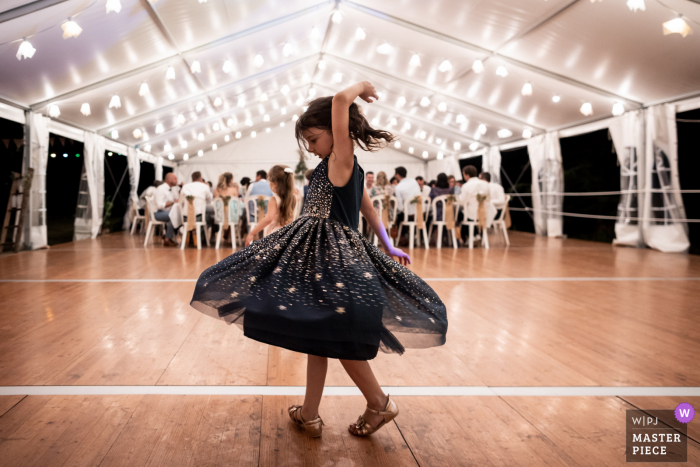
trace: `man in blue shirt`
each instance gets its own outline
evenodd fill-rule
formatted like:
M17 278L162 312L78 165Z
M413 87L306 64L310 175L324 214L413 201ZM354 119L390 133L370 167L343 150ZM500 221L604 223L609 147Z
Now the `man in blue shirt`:
M259 170L256 174L256 178L255 182L250 185L247 195L250 196L256 196L260 195L273 197L273 193L267 180L267 173L263 170Z

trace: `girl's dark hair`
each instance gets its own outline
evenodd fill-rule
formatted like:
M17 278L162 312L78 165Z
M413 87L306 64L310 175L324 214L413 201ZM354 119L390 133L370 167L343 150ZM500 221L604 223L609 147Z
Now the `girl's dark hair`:
M396 136L387 131L372 128L367 120L362 114L359 107L356 103L352 103L349 108L349 136L360 148L366 151L375 151L396 140ZM320 128L332 134L332 104L333 96L326 96L317 98L309 102L307 110L297 120L295 128L295 136L300 147L309 150L303 135L303 131L312 128Z
M439 188L449 188L449 184L447 176L445 173L439 173L437 176L436 187Z

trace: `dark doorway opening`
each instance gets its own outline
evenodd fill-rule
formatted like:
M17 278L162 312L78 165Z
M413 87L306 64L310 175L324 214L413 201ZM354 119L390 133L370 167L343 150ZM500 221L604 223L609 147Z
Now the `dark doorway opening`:
M155 168L154 164L145 161L141 161L140 170L138 190L137 189L139 196L147 188L152 185L155 180Z
M617 157L613 149L613 143L606 128L595 132L560 139L564 176L564 192L585 192L620 191L620 169ZM564 216L563 231L568 237L601 242L611 243L615 237L615 219L595 219ZM563 196L563 211L569 213L616 216L620 195L603 195L599 196Z
M684 190L700 190L700 179L698 175L700 171L700 109L676 114L677 122L678 148L678 168L680 188ZM700 219L700 194L684 193L682 197L687 219ZM690 254L700 254L700 225L696 223L688 223L690 247ZM684 120L695 120L693 121L682 121Z
M46 177L46 190L47 228L48 246L73 241L75 216L84 160L84 147L83 143L61 136L50 134L49 139L49 153Z
M512 210L514 208L519 209L532 208L532 197L529 195L532 190L532 172L527 147L523 147L505 151L501 151L501 183L504 188L506 194L511 196L511 200L509 204L511 221L511 230L535 233L534 223L532 217L532 212ZM528 196L518 197L516 193L521 193L528 194Z
M24 126L18 123L8 120L0 118L0 226L4 225L4 218L8 204L12 181L12 172L22 173L24 146Z
M127 210L130 191L130 182L128 170L128 161L126 156L121 154L106 151L104 161L104 208L103 229L113 232L122 230L123 224L123 218Z

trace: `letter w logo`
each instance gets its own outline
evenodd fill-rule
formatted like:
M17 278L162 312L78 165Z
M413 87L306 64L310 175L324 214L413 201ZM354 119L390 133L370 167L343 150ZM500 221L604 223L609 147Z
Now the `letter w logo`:
M685 418L689 417L690 413L690 409L679 409L680 415L684 418Z

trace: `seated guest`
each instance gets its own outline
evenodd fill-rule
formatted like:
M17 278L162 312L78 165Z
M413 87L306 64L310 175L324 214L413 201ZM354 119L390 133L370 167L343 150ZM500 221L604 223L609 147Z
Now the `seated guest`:
M213 198L228 197L234 199L239 197L239 193L238 184L233 181L233 175L229 172L225 172L219 176L217 185L213 190ZM215 211L213 203L207 205L207 209L206 213L207 219L206 221L208 225L213 225L215 218Z
M431 180L428 184L428 185L431 189L435 187L437 182L435 181L437 180Z
M479 176L480 179L488 183L489 185L491 202L496 210L495 217L500 216L501 212L505 205L505 196L504 189L501 184L497 183L491 181L491 176L489 172L482 172Z
M396 225L400 224L405 218L409 221L412 221L415 215L416 209L415 204L411 204L409 203L407 212L404 212L404 204L406 200L410 200L421 195L421 189L416 180L412 178L407 178L407 171L404 167L400 166L395 169L395 174L394 176L398 181L395 187L395 192L394 194L397 199L397 213Z
M145 198L149 196L155 196L156 188L162 184L164 181L154 180L152 184L143 191L139 196L138 202L136 207L140 215L144 215L144 210L146 202Z
M418 176L415 178L419 185L422 191L422 196L427 197L429 197L431 189L431 187L427 185L426 184L424 179L422 176Z
M259 170L256 174L256 181L249 186L246 196L258 196L260 195L272 197L273 193L270 187L269 183L267 179L267 172L263 170Z
M460 187L456 185L456 180L454 176L455 175L449 175L447 178L449 185L449 187L454 189L454 193L452 193L456 196L459 196L460 192Z
M439 173L437 177L436 186L431 189L429 196L431 201L438 196L447 195L454 195L454 187L449 187L448 176L444 173ZM435 207L436 211L436 218L444 221L442 214L443 205L444 204L440 203ZM428 228L430 231L430 226L433 221L433 215L431 214L428 219Z
M393 195L395 191L395 187L388 182L386 172L381 171L376 174L376 180L371 188L368 193L370 197L381 195L383 196L388 195Z
M155 193L155 202L157 210L154 214L155 219L167 224L166 230L166 234L163 245L166 246L174 246L178 245L173 240L174 232L174 228L169 216L169 212L176 199L172 189L173 187L177 186L177 178L175 174L171 172L165 175L164 183L157 187Z
M243 177L240 181L239 198L243 199L245 196L249 187L250 183L250 178L248 177Z
M477 195L490 195L490 190L489 185L484 181L477 178L477 171L476 167L472 165L468 165L463 168L463 175L465 182L459 197L460 206L466 206L466 212L460 212L458 216L458 222L462 222L465 216L467 220L476 222L478 219L478 203ZM463 226L461 233L463 240L468 234L467 226ZM488 216L488 208L487 213Z
M211 181L206 181L205 183L209 186L210 191L213 195L213 191L214 189ZM203 180L202 180L203 182L205 181Z
M390 184L395 187L396 186L399 184L399 181L395 176L390 179Z
M191 179L192 177L192 182L186 184L181 188L180 202L188 196L193 196L204 201L207 208L213 201L213 197L208 184L204 183L200 171L192 172ZM205 216L205 222L208 224L213 222L213 216L209 220L209 216ZM197 222L202 220L202 214L197 214L196 218ZM187 215L186 211L182 213L184 223L184 217Z
M374 173L375 172L369 171L365 173L365 190L369 193L373 187L375 182L375 178Z

